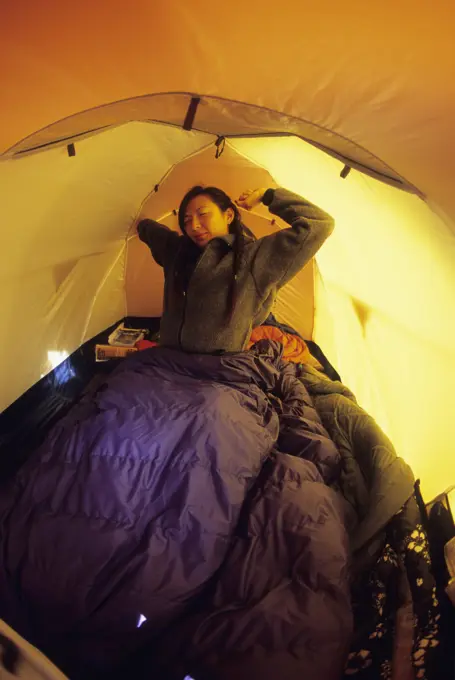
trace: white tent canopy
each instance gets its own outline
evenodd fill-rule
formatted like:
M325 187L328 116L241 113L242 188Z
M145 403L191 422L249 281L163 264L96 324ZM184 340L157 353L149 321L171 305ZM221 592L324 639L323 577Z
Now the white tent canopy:
M0 49L7 49L0 80L6 103L0 113L0 212L4 244L0 309L2 328L0 409L5 409L49 369L49 356L64 356L125 315L160 315L162 302L162 274L133 232L139 212L158 219L177 208L183 192L195 183L216 184L235 196L245 188L282 185L300 193L335 216L336 230L313 263L281 293L275 312L279 317L318 342L365 408L373 414L422 481L423 493L429 498L455 480L455 460L450 456L455 372L455 247L454 154L455 74L449 5L415 11L408 2L372 7L349 2L332 8L293 3L280 15L259 3L230 3L228 23L203 0L191 4L138 2L134 10L114 0L107 13L97 6L85 12L83 4L22 1L9 8ZM244 219L258 235L274 229L266 209ZM226 136L224 153L216 160L216 141ZM68 143L74 143L76 156L68 156ZM346 165L353 169L344 179L341 174ZM172 213L164 222L176 228Z

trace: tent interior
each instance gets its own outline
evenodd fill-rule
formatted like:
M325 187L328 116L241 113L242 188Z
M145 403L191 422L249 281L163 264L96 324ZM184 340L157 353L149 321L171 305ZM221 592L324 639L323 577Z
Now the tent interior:
M289 2L284 13L267 12L259 1L231 3L232 16L244 16L243 21L229 21L229 40L220 40L219 19L205 0L191 4L138 2L132 12L119 0L112 0L108 17L103 6L23 0L5 10L1 40L2 88L7 95L0 117L0 187L4 248L1 305L2 336L0 409L5 409L49 369L48 352L70 353L92 335L129 313L161 313L161 279L152 265L144 272L145 249L127 239L142 201L171 172L165 187L148 205L154 217L176 208L183 187L215 177L234 193L263 179L294 189L334 214L337 230L318 256L312 293L295 282L281 295L278 312L318 341L365 408L375 416L421 480L424 496L429 499L455 479L455 463L450 455L455 318L452 313L455 285L453 114L455 110L451 3L442 3L436 12L408 1L372 6L353 0L343 4ZM215 162L209 146L221 136L228 138L225 154ZM306 28L304 38L289 39L289 18ZM10 328L17 328L19 312L29 331L10 336ZM77 156L68 158L66 144L77 143ZM177 177L188 164L188 176L178 185ZM352 170L344 180L339 175L345 164ZM308 309L314 299L313 319Z
M0 301L0 529L10 521L2 515L3 485L13 495L11 479L32 460L38 445L77 406L81 394L100 376L131 360L96 363L94 349L122 321L157 331L163 309L164 275L136 233L139 218L150 218L178 232L177 210L184 193L195 184L219 186L235 199L246 189L282 187L304 197L334 217L335 229L314 258L278 294L272 314L319 348L363 408L390 439L399 455L411 468L426 504L455 484L452 420L455 412L455 194L453 190L455 93L452 3L417 7L408 0L371 4L355 1L312 4L290 0L284 12L271 11L257 0L230 0L228 28L208 0L187 3L140 0L132 7L118 0L102 3L19 0L0 19L0 81L5 98L0 111L0 220L3 240ZM258 239L289 226L262 205L241 216ZM18 632L59 665L60 659L2 612L9 586L0 569L0 622L10 640ZM21 545L22 538L3 539L4 554L11 550L19 568L7 567L18 583L28 565L20 550L33 552L32 520L21 525L32 547ZM103 626L89 618L102 642L110 607L108 597L99 605ZM65 532L59 528L51 565L63 563ZM63 675L42 670L40 677L50 680ZM413 659L417 671L422 650L416 646ZM19 494L9 508L26 502ZM100 547L109 532L99 531ZM244 666L245 677L258 678Z
M239 195L245 187L283 186L324 207L335 219L337 228L317 256L279 295L274 309L276 316L308 338L316 341L365 409L372 414L416 473L427 501L445 489L455 477L455 463L450 454L452 401L451 387L455 374L453 296L455 281L453 238L447 225L417 196L352 168L343 178L346 163L294 135L236 136L217 144L220 135L184 130L175 126L138 121L121 124L75 142L75 156L69 156L67 140L38 151L17 154L0 164L2 224L7 225L1 303L4 350L1 354L2 387L1 408L6 409L44 375L93 337L125 317L160 317L163 298L163 273L134 232L139 213L178 230L175 212L185 191L196 183L221 185L231 196ZM284 226L263 207L244 219L258 237ZM17 309L26 325L17 330Z

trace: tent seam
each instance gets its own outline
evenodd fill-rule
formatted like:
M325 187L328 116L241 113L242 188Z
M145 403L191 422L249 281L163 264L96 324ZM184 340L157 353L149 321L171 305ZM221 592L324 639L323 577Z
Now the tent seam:
M103 109L113 105L125 102L131 102L142 99L168 95L190 97L199 97L202 101L207 100L212 100L236 104L249 107L270 113L277 113L287 117L288 119L309 125L323 132L328 132L359 149L388 169L415 193L422 197L424 196L423 192L407 180L393 168L379 157L361 145L340 133L311 121L285 112L251 103L244 102L234 99L218 96L180 91L159 92L123 99L115 100L111 102L80 111L64 117L55 121L44 127L39 129L19 140L13 145L5 150L0 156L6 155L11 153L17 145L31 138L36 134L48 130L51 126L68 120L82 114ZM377 175L382 174L365 166L364 167ZM306 139L308 143L313 144L314 143ZM175 127L182 128L181 124ZM207 131L206 134L214 134ZM393 182L393 177L389 179ZM201 133L206 131L199 130ZM222 135L227 137L230 135Z
M86 335L90 321L92 317L93 311L98 297L107 280L121 256L125 253L125 243L123 243L121 249L118 253L113 262L109 268L102 278L97 288L88 312L84 326L80 344L81 346L86 340L83 339L87 336Z

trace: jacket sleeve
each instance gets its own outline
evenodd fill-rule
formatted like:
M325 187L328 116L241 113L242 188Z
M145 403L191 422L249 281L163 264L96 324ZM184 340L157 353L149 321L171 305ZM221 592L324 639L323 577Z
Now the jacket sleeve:
M137 229L140 240L147 244L151 252L154 259L161 267L165 267L175 252L180 238L178 234L166 227L153 220L147 219L143 219L138 224Z
M288 223L292 227L260 239L258 243L258 249L252 265L252 274L259 292L265 292L267 288L273 285L280 288L290 281L316 253L333 230L334 226L334 219L321 209L303 198L285 189L281 188L275 190L272 202L269 207L270 211Z

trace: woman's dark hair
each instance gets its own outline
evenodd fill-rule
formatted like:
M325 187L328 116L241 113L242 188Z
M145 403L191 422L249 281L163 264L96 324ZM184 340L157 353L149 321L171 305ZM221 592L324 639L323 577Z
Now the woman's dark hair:
M202 195L207 196L217 205L222 212L226 212L230 207L234 213L234 217L229 226L229 232L235 236L233 247L234 260L233 269L233 275L230 286L228 296L228 302L226 311L228 322L232 319L233 314L237 300L237 280L240 270L243 253L247 240L256 240L252 232L243 224L238 207L224 191L218 188L210 186L209 187L195 186L187 192L180 205L178 213L178 220L181 231L185 234L185 225L184 223L186 211L189 203L195 198Z

